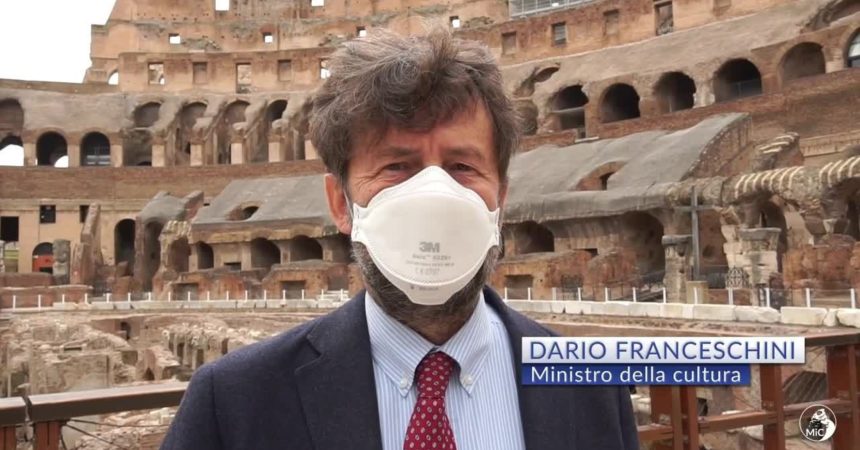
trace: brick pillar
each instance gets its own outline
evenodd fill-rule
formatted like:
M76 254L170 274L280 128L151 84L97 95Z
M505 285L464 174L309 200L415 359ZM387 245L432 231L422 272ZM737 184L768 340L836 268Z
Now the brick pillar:
M245 164L246 160L244 152L244 145L240 141L235 143L231 143L230 147L231 155L231 165Z
M665 253L665 266L664 285L666 289L667 301L674 302L678 302L684 299L686 288L686 284L691 265L692 250L691 249L692 239L691 235L663 235L662 242Z
M81 167L81 150L79 145L69 144L67 146L68 163L68 167Z
M24 166L37 166L38 162L37 160L36 147L35 143L27 143L25 142L23 146L24 150Z
M164 167L166 159L166 152L165 145L162 143L158 144L152 144L152 158L151 162L153 167Z
M204 163L204 155L203 157L204 146L199 143L192 143L191 147L190 166L202 166Z
M123 148L122 145L112 144L110 147L111 165L114 167L123 167L125 163L124 160Z
M0 273L4 273L6 271L5 268L5 242L1 240L0 241Z
M281 142L268 142L268 162L281 162L285 160L282 149Z

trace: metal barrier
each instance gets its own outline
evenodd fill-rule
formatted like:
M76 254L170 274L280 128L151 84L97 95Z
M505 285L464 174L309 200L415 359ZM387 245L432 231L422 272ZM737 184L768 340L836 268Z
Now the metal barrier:
M655 386L650 388L652 423L638 427L640 441L654 443L654 449L698 450L702 434L753 426L763 425L764 450L784 450L786 443L784 421L797 419L809 403L785 404L780 365L761 365L759 371L762 409L725 415L699 416L695 386ZM61 430L69 420L75 417L178 406L188 383L167 383L150 385L31 396L26 399L18 398L0 399L0 450L14 450L16 446L16 428L24 426L33 426L36 450L58 450L61 440ZM827 399L817 402L831 408L838 417L839 424L831 444L834 450L856 449L860 439L860 400L858 396L860 347L860 332L832 332L806 337L806 347L826 347ZM547 323L564 335L576 336L576 324Z

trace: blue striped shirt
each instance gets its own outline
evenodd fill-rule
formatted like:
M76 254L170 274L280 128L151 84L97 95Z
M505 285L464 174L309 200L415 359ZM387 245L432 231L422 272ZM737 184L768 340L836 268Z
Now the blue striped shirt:
M417 386L414 382L415 370L425 355L432 351L443 351L459 364L451 377L445 399L447 412L458 450L521 450L525 448L517 391L512 352L506 328L496 313L485 302L482 293L474 313L466 323L454 336L441 346L436 346L411 329L386 314L367 292L365 302L373 363L381 432L384 450L402 450L407 429L417 398Z

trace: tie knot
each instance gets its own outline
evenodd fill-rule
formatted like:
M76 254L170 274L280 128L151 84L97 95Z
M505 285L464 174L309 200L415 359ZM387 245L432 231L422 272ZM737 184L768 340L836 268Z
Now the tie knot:
M419 397L425 397L444 398L450 377L453 371L455 362L451 357L442 352L436 352L426 355L417 368L416 375L419 393Z

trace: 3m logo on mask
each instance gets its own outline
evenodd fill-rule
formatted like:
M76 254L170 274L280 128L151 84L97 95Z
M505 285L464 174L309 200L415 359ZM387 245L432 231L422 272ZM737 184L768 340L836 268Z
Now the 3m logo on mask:
M440 242L421 242L419 245L419 251L426 253L440 253Z

